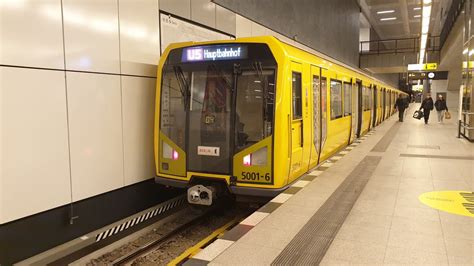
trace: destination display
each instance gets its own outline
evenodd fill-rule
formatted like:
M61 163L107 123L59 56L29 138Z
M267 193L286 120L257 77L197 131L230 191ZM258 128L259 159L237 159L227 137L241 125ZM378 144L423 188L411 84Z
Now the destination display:
M190 62L209 61L224 60L247 59L247 46L243 45L221 45L219 46L205 46L184 48L182 55L182 62Z

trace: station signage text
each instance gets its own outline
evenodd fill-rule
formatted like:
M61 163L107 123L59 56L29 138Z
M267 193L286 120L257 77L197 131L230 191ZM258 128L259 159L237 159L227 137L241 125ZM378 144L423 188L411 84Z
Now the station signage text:
M247 58L247 47L242 45L221 45L219 46L208 46L194 47L184 48L182 56L182 62L188 62L211 61L222 60L243 59Z

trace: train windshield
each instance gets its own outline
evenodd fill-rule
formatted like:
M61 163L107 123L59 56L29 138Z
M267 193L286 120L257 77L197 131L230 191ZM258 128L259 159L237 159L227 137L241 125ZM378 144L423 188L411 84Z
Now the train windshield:
M194 171L225 174L230 174L231 160L234 154L247 147L264 139L272 134L273 130L274 99L275 87L276 63L267 46L262 44L251 44L239 45L226 45L184 48L171 51L163 68L161 93L161 132L187 153L187 171Z

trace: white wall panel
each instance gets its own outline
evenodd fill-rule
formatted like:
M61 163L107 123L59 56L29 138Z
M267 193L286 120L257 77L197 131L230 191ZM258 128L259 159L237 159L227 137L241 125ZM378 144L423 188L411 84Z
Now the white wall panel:
M66 103L64 73L58 71L40 70L0 67L0 188L2 215L0 219L0 224L66 204L70 201L70 183L67 132Z
M248 19L239 15L236 15L236 36L237 38L244 37L251 37L252 35L252 21L251 21Z
M235 35L236 33L236 15L235 13L217 5L216 6L216 28L227 33Z
M189 23L183 20L165 15L161 15L161 34L162 38L161 42L162 46L161 48L163 52L170 43L190 41L200 41L221 40L232 39L230 36L213 31L200 26Z
M153 143L155 100L156 79L150 78L129 77L123 76L122 81L123 124L124 126L124 163L125 185L127 185L148 179L155 176L154 164Z
M267 28L257 23L253 22L252 23L251 27L252 31L252 36L263 36L268 35L268 31Z
M66 57L66 63L67 69L98 72L119 73L120 70L118 12L117 0L63 0L64 18L64 26Z
M61 5L60 0L6 0L0 1L0 64L38 67L47 68L64 68L64 58L61 19Z
M83 73L67 73L67 82L70 134L71 164L72 173L73 197L75 201L106 192L123 186L123 152L121 106L120 76Z
M158 0L119 0L120 28L121 69L123 74L127 74L147 76L156 76L157 67L160 54L159 33Z
M191 3L191 20L195 21L199 23L210 27L215 28L216 24L216 11L215 9L216 5L209 0L192 0Z

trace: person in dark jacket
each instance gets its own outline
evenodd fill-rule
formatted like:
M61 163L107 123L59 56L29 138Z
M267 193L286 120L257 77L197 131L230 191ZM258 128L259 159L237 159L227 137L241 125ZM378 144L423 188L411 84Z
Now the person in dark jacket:
M439 95L437 100L436 101L434 105L436 109L438 116L438 123L442 123L443 121L445 111L448 111L447 104L446 106L446 102L444 99L442 95Z
M404 112L407 106L407 103L405 99L404 99L402 94L399 94L399 95L395 103L394 109L395 108L398 110L399 114L399 122L403 122Z
M423 109L424 118L425 124L428 124L430 113L432 109L433 111L433 105L434 107L433 101L430 94L428 93L426 97L423 101L421 105L420 110Z

